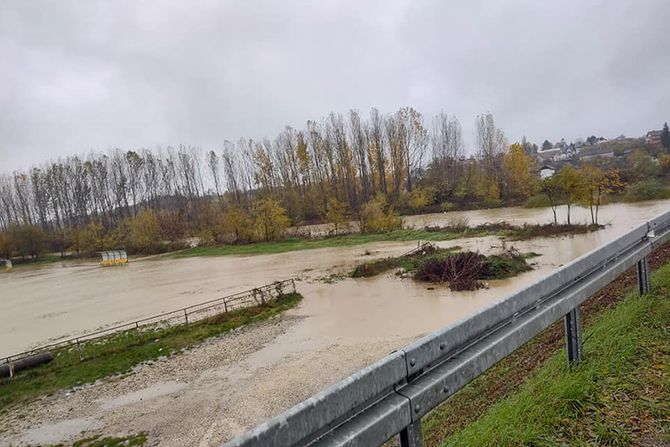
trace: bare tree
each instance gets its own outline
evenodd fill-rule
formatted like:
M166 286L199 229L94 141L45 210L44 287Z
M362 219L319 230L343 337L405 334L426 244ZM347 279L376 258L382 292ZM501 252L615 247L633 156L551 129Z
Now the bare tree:
M485 173L487 177L495 181L499 181L501 168L500 161L500 157L504 152L507 145L507 140L502 130L497 128L492 113L487 113L476 118L476 133L477 143L479 150L479 156L483 163Z

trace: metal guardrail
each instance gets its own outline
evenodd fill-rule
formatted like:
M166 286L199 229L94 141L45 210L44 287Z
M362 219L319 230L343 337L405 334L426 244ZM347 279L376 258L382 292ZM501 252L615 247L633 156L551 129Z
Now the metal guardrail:
M246 291L196 304L179 309L96 331L91 333L42 346L23 352L0 358L0 364L10 364L10 371L12 363L33 355L47 351L72 347L76 346L82 356L82 348L83 344L132 330L140 330L152 328L160 328L196 322L218 314L222 314L242 308L263 304L285 293L294 293L296 289L294 279L279 281Z
M482 373L558 320L564 317L569 363L580 361L582 344L579 305L637 263L640 293L649 291L647 257L654 248L670 239L670 212L666 212L611 242L567 264L549 276L503 299L463 320L435 332L359 371L223 446L225 447L379 446L398 434L401 447L422 447L421 418Z

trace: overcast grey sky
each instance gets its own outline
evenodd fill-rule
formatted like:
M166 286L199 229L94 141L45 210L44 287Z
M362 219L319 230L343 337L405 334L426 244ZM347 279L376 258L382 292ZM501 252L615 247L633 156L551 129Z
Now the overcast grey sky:
M491 111L511 142L525 135L533 142L590 136L640 135L670 119L670 2L666 0L472 1L192 1L1 0L0 11L0 173L61 156L117 147L126 149L183 143L218 149L226 139L273 137L285 124L301 128L307 120L356 107L366 115L372 105L387 113L408 104L428 117L442 110L460 118L470 148L476 114Z

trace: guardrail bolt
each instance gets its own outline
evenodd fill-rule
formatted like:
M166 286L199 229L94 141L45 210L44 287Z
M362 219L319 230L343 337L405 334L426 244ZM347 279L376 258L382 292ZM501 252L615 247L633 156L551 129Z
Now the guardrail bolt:
M442 350L445 348L445 342L444 344L443 342L439 344L439 349Z
M448 386L444 386L443 388L443 392L446 393L450 392L449 391L449 390Z
M416 365L416 361L413 357L411 360L410 358L410 366L414 366Z

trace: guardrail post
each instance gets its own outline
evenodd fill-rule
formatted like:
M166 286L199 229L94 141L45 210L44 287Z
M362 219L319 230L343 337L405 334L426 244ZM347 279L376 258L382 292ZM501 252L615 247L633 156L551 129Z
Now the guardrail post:
M638 277L639 291L640 295L648 293L650 289L649 277L648 264L648 258L644 256L637 264L637 273Z
M404 429L399 433L400 445L402 447L424 447L420 418Z
M568 361L570 365L576 365L582 359L581 313L579 307L576 307L564 316L566 337L566 344L568 356Z

